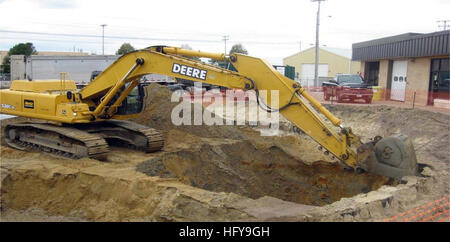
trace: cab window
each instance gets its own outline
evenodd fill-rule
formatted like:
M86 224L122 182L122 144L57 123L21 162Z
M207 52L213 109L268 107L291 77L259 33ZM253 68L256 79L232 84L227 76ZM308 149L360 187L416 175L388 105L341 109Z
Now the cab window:
M135 87L125 99L122 103L121 108L120 106L117 113L123 115L128 114L132 114L139 113L142 111L143 105L143 95L144 91L142 86L140 85L139 85Z

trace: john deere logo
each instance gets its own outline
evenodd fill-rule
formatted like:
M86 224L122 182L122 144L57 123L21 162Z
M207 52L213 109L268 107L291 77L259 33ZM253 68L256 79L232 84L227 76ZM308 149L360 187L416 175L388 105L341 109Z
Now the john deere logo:
M207 70L204 70L192 67L174 63L172 68L172 72L175 73L179 73L179 74L203 80L206 80L207 72Z
M34 109L34 100L24 100L24 108Z

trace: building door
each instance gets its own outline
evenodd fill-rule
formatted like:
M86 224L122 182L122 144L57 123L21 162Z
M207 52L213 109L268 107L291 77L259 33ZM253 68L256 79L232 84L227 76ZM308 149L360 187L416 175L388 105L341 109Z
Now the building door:
M319 79L319 83L314 83L315 68L315 64L302 64L301 71L301 85L310 87L314 86L316 87L321 86L321 83ZM319 64L318 67L318 79L325 77L328 77L328 64Z
M407 78L407 61L394 61L393 64L392 72L391 89L391 94L390 99L400 101L405 101L406 84Z
M430 89L430 93L428 102L429 106L434 104L434 99L445 99L450 100L450 58L443 58L441 59L431 59L431 68Z
M364 81L369 85L372 86L378 86L379 68L379 61L375 61L377 62L366 62L365 65Z

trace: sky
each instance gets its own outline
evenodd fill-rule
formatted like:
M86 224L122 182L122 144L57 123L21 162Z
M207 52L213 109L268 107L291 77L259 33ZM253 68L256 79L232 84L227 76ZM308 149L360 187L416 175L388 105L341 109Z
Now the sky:
M224 52L225 46L223 36L228 36L227 52L233 44L242 43L250 55L266 59L272 64L282 64L282 59L298 52L312 47L315 42L317 3L310 0L228 0L224 1L204 0L165 0L161 1L149 0L145 1L131 0L122 1L104 0L0 0L0 50L8 50L17 43L32 42L38 51L81 51L96 54L102 54L102 24L108 24L105 28L105 54L114 54L123 42L127 42L137 48L143 48L154 45L180 46L186 44L197 50L216 52ZM409 32L424 33L439 31L437 20L450 20L450 0L328 0L321 3L320 22L320 44L332 48L340 48L351 49L352 43L365 41Z

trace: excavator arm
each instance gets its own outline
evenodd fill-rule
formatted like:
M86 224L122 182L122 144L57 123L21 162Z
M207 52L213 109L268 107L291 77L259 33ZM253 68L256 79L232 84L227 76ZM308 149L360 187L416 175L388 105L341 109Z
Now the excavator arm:
M348 165L354 167L359 159L357 154L350 146L350 140L359 145L357 137L352 135L350 129L344 129L343 133L338 133L327 124L310 105L314 107L336 126L340 127L341 121L326 109L296 82L282 75L269 64L261 59L244 55L236 54L228 58L221 54L217 54L187 50L171 47L151 47L151 48L134 52L123 56L99 75L90 85L80 91L81 96L85 99L92 98L101 93L106 92L101 101L95 108L92 114L96 119L102 117L106 114L113 116L112 112L123 100L136 84L138 79L145 74L156 73L234 89L255 90L261 103L272 103L270 91L265 98L259 95L259 90L278 90L279 107L266 107L277 111L315 140L327 151L339 158L345 160ZM186 58L179 55L213 58L219 60L230 60L238 72L228 70ZM112 105L108 105L112 99L127 82L132 82Z

